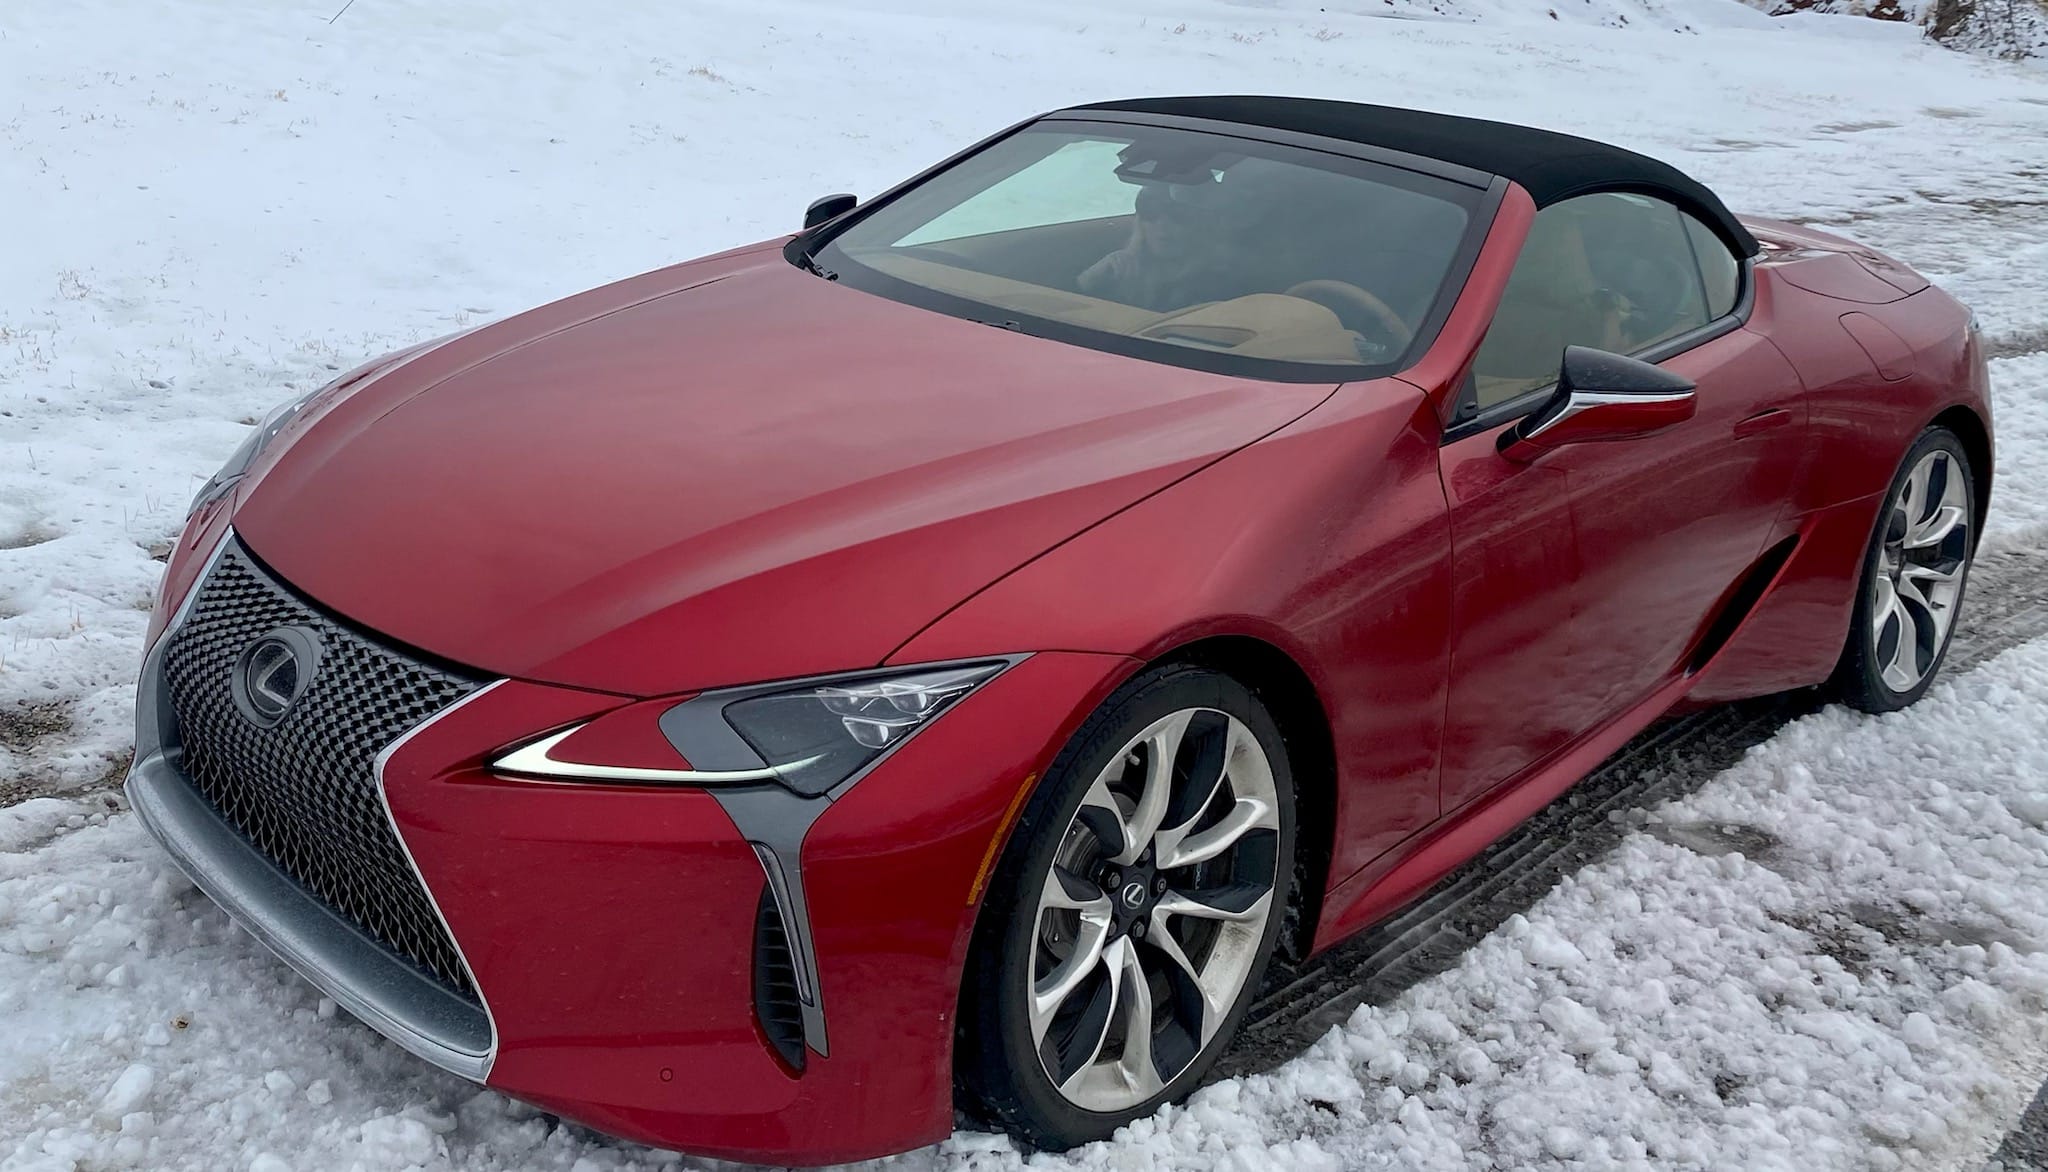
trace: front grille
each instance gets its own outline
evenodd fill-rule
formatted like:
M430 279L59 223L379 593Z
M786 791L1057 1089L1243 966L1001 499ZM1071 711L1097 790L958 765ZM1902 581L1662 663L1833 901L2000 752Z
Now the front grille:
M480 1003L468 973L390 825L377 789L373 765L377 754L415 726L481 687L483 681L415 660L338 622L266 573L232 538L169 643L163 660L166 689L177 724L183 769L201 795L249 842L318 899L387 949L471 1003ZM261 728L235 700L233 680L246 649L266 634L290 626L310 632L318 644L318 662L305 689L275 722Z
M753 970L755 1009L764 1033L786 1064L800 1073L805 1065L804 1029L794 964L786 927L768 887L764 885L757 910Z

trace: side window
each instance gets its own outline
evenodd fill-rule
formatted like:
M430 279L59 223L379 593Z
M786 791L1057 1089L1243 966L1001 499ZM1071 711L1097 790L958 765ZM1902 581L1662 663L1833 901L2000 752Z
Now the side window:
M1667 201L1635 194L1599 193L1558 203L1538 213L1474 366L1478 407L1489 408L1555 382L1564 347L1577 344L1629 355L1706 324L1714 318L1684 214Z
M1704 282L1707 310L1710 319L1718 319L1732 312L1739 296L1740 263L1725 243L1707 226L1689 214L1681 213L1695 251Z

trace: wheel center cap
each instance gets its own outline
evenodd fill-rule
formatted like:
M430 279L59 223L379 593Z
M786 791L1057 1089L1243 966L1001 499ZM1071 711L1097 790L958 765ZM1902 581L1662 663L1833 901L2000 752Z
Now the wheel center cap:
M1158 874L1155 867L1138 864L1120 868L1116 883L1106 887L1115 918L1121 928L1128 929L1132 924L1146 919L1159 895Z

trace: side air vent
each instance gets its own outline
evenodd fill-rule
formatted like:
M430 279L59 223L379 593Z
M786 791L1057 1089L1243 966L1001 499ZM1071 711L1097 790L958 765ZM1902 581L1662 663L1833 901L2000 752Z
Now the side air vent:
M773 898L771 890L764 884L757 909L753 964L753 984L756 1013L764 1033L787 1067L799 1073L805 1068L806 1052L802 1011L787 928Z
M1688 673L1700 672L1726 644L1760 601L1772 582L1789 561L1798 544L1798 535L1785 538L1765 551L1730 591L1700 638L1688 664Z

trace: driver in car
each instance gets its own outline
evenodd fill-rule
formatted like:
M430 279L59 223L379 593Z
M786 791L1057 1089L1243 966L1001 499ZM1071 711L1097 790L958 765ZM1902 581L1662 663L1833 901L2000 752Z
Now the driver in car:
M1081 292L1107 300L1158 311L1175 310L1210 301L1227 299L1247 291L1226 272L1214 212L1190 200L1176 198L1177 191L1167 183L1142 184L1136 197L1134 223L1129 241L1080 273L1077 283Z

